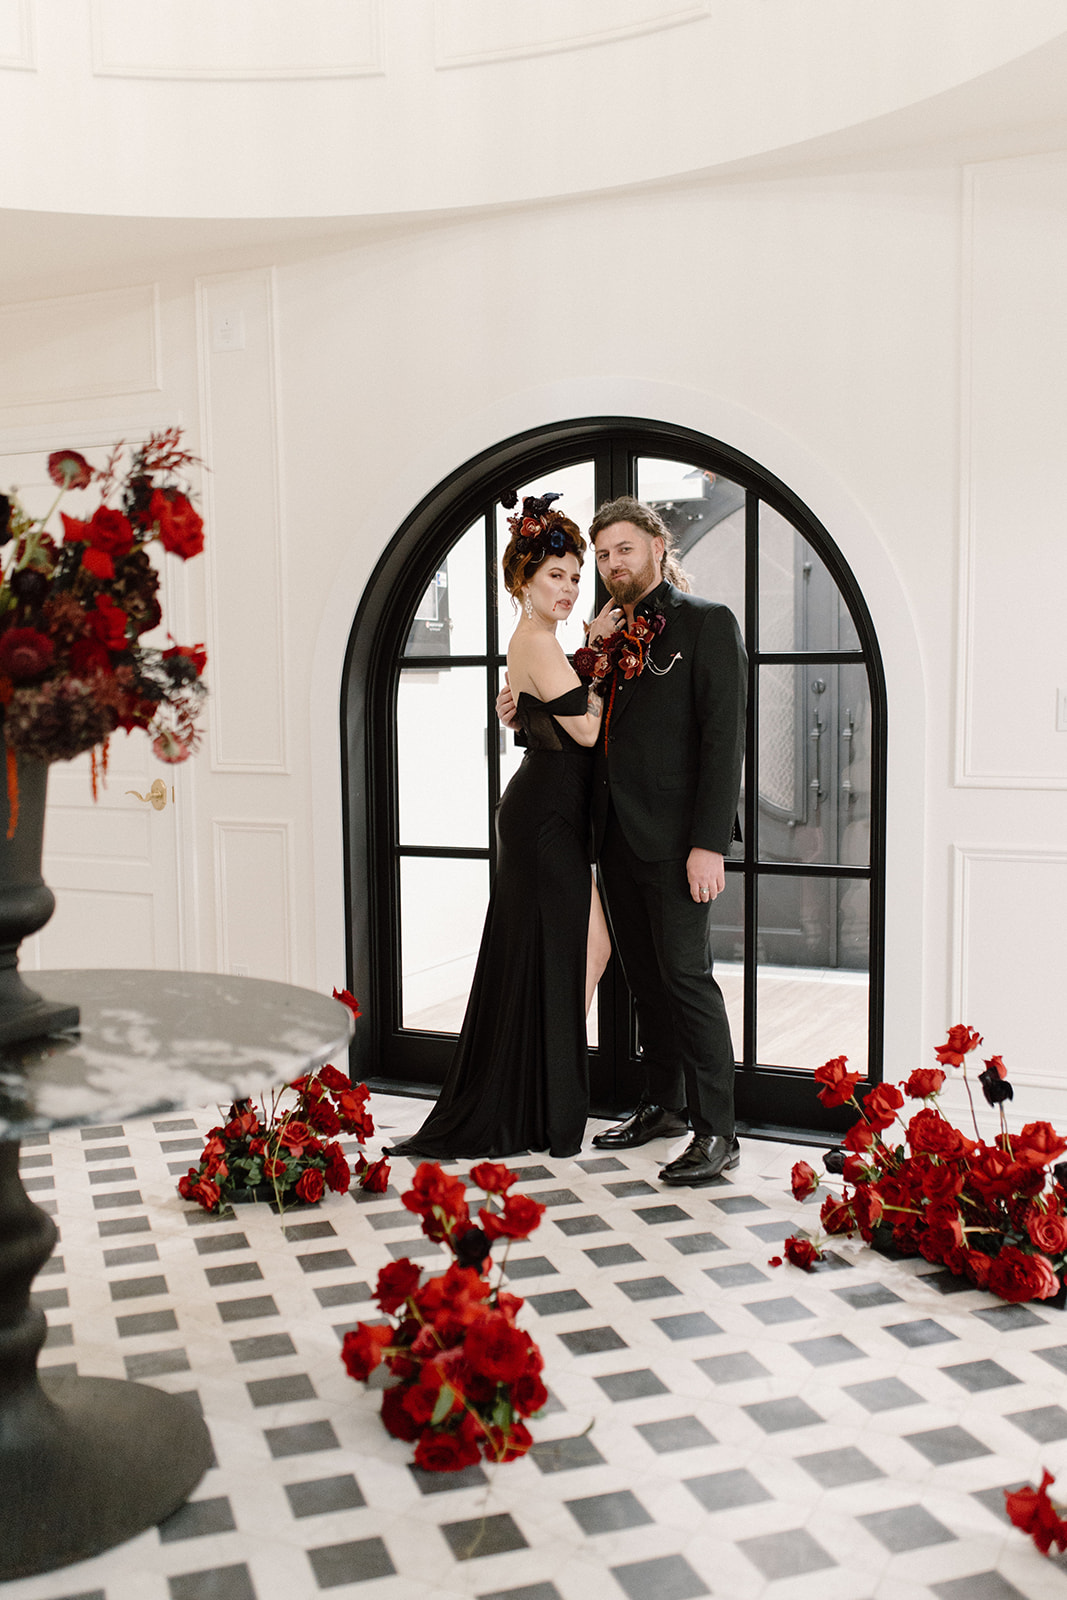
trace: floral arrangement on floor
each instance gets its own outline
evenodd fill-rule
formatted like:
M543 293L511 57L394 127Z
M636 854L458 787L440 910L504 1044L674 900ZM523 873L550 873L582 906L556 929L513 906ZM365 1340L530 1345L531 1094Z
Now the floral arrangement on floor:
M1026 1485L1015 1491L1004 1490L1006 1512L1012 1524L1029 1534L1038 1550L1047 1556L1053 1543L1061 1553L1067 1550L1067 1522L1057 1509L1046 1491L1056 1478L1045 1469L1038 1488Z
M385 1192L391 1171L385 1157L369 1163L361 1150L354 1171L335 1136L340 1133L355 1136L361 1145L375 1130L368 1106L369 1092L365 1084L353 1085L349 1077L328 1064L293 1080L271 1096L269 1111L260 1110L249 1098L231 1104L226 1123L209 1130L199 1164L179 1179L177 1189L182 1198L195 1201L207 1211L217 1213L224 1205L246 1199L274 1200L281 1212L291 1205L315 1205L327 1191L346 1193L354 1180L368 1192ZM333 990L333 996L360 1015L358 1002L346 991ZM289 1095L295 1095L295 1103L284 1104Z
M154 755L166 762L182 762L197 746L206 653L202 645L149 648L142 639L162 623L158 574L147 553L154 544L186 561L203 549L203 522L191 502L188 472L201 463L182 447L180 427L155 433L131 451L123 472L124 444L115 445L102 469L93 468L81 453L66 448L48 456L48 472L59 493L44 517L31 518L14 493L0 495L0 547L11 546L0 572L0 722L6 747L12 835L17 821L17 755L52 763L91 751L94 797L99 766L106 773L108 739L116 730L142 728L151 736ZM60 513L62 535L46 531L63 495L94 485L101 499L86 518Z
M866 1092L861 1106L855 1092L861 1075L848 1072L845 1056L830 1060L813 1074L824 1106L854 1105L861 1116L843 1138L843 1148L824 1157L824 1166L843 1177L844 1193L827 1195L819 1216L827 1235L860 1235L866 1243L907 1256L919 1255L1007 1301L1048 1300L1059 1294L1067 1257L1067 1164L1052 1165L1067 1151L1067 1143L1048 1122L1031 1122L1014 1135L1008 1131L1003 1104L1014 1095L1000 1056L987 1059L977 1079L989 1104L999 1109L1000 1131L990 1143L980 1137L965 1059L984 1042L975 1030L959 1023L935 1052L939 1067L915 1069L901 1087L883 1082ZM938 1098L949 1071L961 1075L971 1108L974 1139L951 1124L939 1109ZM786 1258L809 1271L823 1257L819 1240L796 1234L784 1242ZM801 1202L820 1186L822 1177L803 1160L792 1167L791 1188ZM923 1103L905 1122L902 1112L906 1098Z
M463 1180L428 1162L417 1167L411 1189L402 1195L403 1206L420 1216L423 1234L448 1247L454 1259L443 1274L424 1278L419 1265L403 1257L380 1270L374 1299L391 1322L359 1325L343 1338L342 1359L351 1378L364 1382L382 1362L397 1381L383 1392L381 1415L384 1426L395 1438L415 1443L414 1464L428 1471L458 1471L484 1459L507 1462L524 1454L533 1442L524 1420L543 1408L548 1398L541 1376L543 1361L537 1345L515 1322L524 1301L502 1289L506 1249L494 1287L485 1276L494 1240L525 1240L539 1224L545 1208L530 1197L508 1193L517 1176L503 1165L483 1161L471 1169L470 1179L488 1198L472 1222Z

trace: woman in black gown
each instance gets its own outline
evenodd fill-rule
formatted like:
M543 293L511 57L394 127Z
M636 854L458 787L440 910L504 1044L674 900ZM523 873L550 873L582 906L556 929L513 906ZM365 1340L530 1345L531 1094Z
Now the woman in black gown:
M521 512L508 519L512 534L503 559L504 583L523 611L508 649L508 671L527 750L497 809L498 866L465 1017L452 1064L436 1105L418 1131L387 1153L421 1158L500 1157L534 1149L565 1158L580 1150L588 1111L587 1011L610 950L605 920L590 873L589 804L593 747L599 730L600 699L588 693L556 640L555 629L576 604L585 542L575 524L550 506L556 495L526 498Z

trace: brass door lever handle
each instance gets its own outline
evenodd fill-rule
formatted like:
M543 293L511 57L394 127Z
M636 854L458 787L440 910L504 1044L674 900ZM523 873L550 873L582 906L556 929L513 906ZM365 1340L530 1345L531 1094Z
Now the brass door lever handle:
M149 804L158 811L165 808L167 801L166 785L162 779L157 777L153 782L146 794L142 794L134 790L127 790L125 794L132 795L138 799Z

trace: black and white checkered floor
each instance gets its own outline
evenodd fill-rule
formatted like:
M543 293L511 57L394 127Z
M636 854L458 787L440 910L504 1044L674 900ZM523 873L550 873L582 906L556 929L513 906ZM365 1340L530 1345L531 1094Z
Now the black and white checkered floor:
M0 1586L4 1600L301 1600L326 1592L368 1600L685 1600L707 1594L733 1600L1050 1600L1067 1595L1067 1564L1042 1558L1003 1518L1001 1487L1037 1480L1044 1463L1067 1483L1067 1313L1039 1306L1009 1307L918 1262L891 1262L847 1241L815 1276L768 1264L787 1233L818 1215L793 1201L787 1180L797 1148L745 1140L741 1169L711 1188L665 1192L655 1181L666 1143L608 1157L589 1146L577 1160L518 1159L522 1189L549 1207L538 1233L511 1252L509 1275L527 1303L521 1319L542 1347L552 1398L529 1458L497 1468L430 1477L409 1468L410 1448L384 1434L376 1394L348 1380L337 1356L345 1329L377 1314L369 1296L380 1265L403 1254L442 1260L398 1201L413 1166L397 1160L388 1194L340 1196L286 1217L250 1204L215 1219L178 1199L174 1186L216 1112L55 1134L23 1144L26 1188L58 1221L62 1239L36 1286L51 1326L42 1367L138 1379L188 1396L208 1420L217 1460L186 1507L157 1529L83 1565ZM404 1134L422 1121L423 1103L375 1095L379 1135Z

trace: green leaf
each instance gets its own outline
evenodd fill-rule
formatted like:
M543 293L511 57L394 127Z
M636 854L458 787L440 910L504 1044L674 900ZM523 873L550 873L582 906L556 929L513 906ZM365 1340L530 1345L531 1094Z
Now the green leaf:
M437 1426L447 1417L452 1409L455 1398L455 1392L448 1384L444 1384L441 1389L431 1419L431 1426Z

